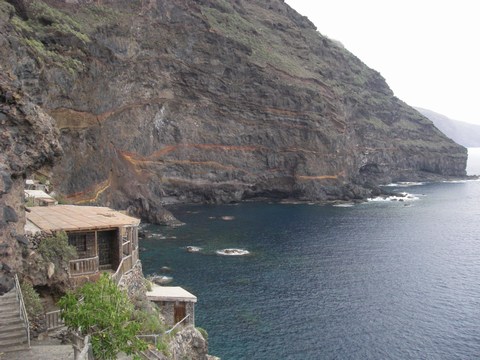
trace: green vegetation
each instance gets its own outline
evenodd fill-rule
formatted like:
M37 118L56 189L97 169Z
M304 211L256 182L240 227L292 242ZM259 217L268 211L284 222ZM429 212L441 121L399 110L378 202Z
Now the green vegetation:
M74 19L69 15L57 9L51 7L41 1L35 1L27 3L29 17L28 21L16 16L11 17L11 23L20 35L20 40L37 55L37 61L42 64L45 63L55 64L63 68L73 75L82 70L84 65L78 58L79 52L82 46L78 46L78 42L84 46L91 41L88 33L89 27ZM75 37L78 40L76 42L70 39L65 44L61 45L55 41L51 41L51 38L57 38L61 36L67 38ZM69 41L72 45L67 45Z
M24 280L20 282L20 286L26 309L29 319L33 319L44 313L44 309L40 299L40 295L36 292L31 283Z
M36 28L42 26L46 28L50 27L52 31L57 31L64 35L68 34L76 37L85 43L90 42L89 36L82 31L83 27L82 24L76 21L67 14L49 6L41 1L34 1L29 4L30 10L34 16L34 20L29 20L31 27Z
M136 337L141 328L141 324L134 319L134 308L126 293L120 290L105 272L96 283L87 283L75 293L68 293L60 299L59 304L62 310L62 317L68 327L73 330L79 331L84 335L90 335L94 355L96 359L116 359L118 352L125 352L128 356L147 348L147 344Z
M196 328L201 334L203 338L207 341L208 341L208 334L206 330L200 327L196 327Z
M77 257L77 253L75 247L68 244L68 238L66 232L60 231L55 234L40 241L38 248L38 251L46 261L49 261L58 264L67 264L71 260Z
M159 341L156 346L157 350L161 352L166 356L170 356L170 351L169 353L168 345L167 343L163 341Z
M165 332L165 328L164 324L160 320L157 312L153 310L148 312L144 309L134 310L133 317L137 322L141 324L139 331L140 334L161 334Z
M152 282L147 279L144 279L144 281L145 287L147 291L152 291Z
M290 73L295 76L306 77L315 77L314 74L306 69L303 62L297 57L284 52L285 45L279 36L274 36L272 30L268 28L261 22L252 22L247 20L234 10L232 9L231 5L221 0L217 6L224 11L209 7L205 7L202 11L214 28L227 37L244 45L252 51L251 57L258 65L263 66L269 64L282 70Z

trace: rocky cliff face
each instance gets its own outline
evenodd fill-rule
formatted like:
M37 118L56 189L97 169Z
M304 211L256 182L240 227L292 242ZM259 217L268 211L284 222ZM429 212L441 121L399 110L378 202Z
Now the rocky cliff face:
M23 198L25 176L33 171L51 164L61 151L58 140L58 133L54 126L54 120L36 105L19 89L17 85L7 74L0 62L0 203L0 294L10 289L13 284L11 280L10 271L21 269L22 254L21 250L27 242L24 236L25 214Z
M416 110L433 122L435 126L451 139L465 147L480 147L480 125L477 125L461 121L451 119L446 116L427 109L419 108L417 106Z
M115 207L126 207L151 220L160 221L164 214L158 213L159 205L174 200L213 202L225 202L257 197L291 197L314 200L363 198L373 186L383 182L465 175L466 150L445 137L427 119L395 97L379 73L367 67L339 44L319 34L311 23L280 0L128 0L49 0L42 1L0 0L2 15L0 56L6 68L37 103L56 120L65 154L54 169L56 187L72 202L96 202Z

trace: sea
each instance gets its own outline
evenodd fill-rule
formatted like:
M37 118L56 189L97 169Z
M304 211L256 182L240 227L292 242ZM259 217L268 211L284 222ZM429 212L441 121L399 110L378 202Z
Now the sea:
M181 286L198 297L195 311L196 325L207 330L210 353L224 360L249 359L256 360L305 359L480 359L480 180L433 183L407 183L391 184L389 188L401 192L406 196L372 200L359 204L324 205L251 202L228 205L191 205L172 208L173 214L187 225L176 228L143 225L148 237L140 241L141 258L145 275L162 274L172 277L170 285ZM469 149L468 174L480 174L480 149ZM226 248L244 250L223 252Z

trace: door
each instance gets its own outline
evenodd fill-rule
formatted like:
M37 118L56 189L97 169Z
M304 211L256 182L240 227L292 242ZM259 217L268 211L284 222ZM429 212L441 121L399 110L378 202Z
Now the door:
M109 265L111 268L112 262L113 243L116 232L114 231L99 231L97 234L98 238L99 260L99 265L105 268Z
M181 321L186 315L186 306L185 302L176 302L174 306L174 322L175 324Z

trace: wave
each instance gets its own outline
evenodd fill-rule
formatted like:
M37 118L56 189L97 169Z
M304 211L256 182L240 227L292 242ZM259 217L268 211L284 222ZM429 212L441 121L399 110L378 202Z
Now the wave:
M341 207L343 208L352 207L356 204L350 203L341 203L332 205L334 207Z
M164 275L151 274L147 279L152 282L158 285L164 285L169 283L173 281L173 277Z
M403 192L398 194L400 195L380 196L376 197L367 199L367 201L372 202L377 202L396 201L403 202L408 201L412 201L419 200L419 199L418 195L410 194L411 193L409 193Z
M450 183L454 184L461 183L466 183L471 180L446 180L441 182L446 183Z
M194 253L199 252L203 249L201 247L193 246L187 246L186 249L187 252Z
M228 256L238 256L247 255L251 253L247 250L243 249L241 249L230 248L228 249L217 250L216 253L217 255Z
M419 186L427 184L424 182L400 182L396 183L391 183L383 186L388 187L402 187Z

